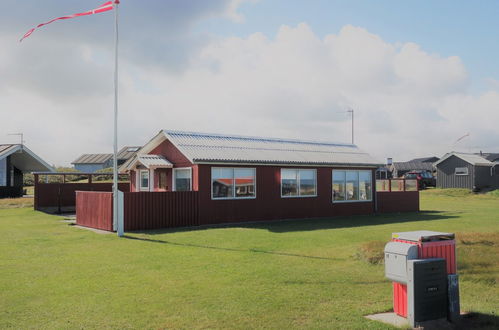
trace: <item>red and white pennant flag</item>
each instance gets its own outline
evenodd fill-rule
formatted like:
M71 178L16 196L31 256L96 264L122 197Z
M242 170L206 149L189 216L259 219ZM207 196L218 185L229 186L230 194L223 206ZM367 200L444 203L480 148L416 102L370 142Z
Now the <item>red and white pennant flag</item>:
M45 23L38 24L37 26L31 29L23 35L23 36L20 40L20 42L31 35L36 29L49 24L55 21L68 19L95 14L104 12L109 11L113 9L113 3L119 4L119 0L115 0L113 1L108 1L103 4L95 9L80 13L78 13L66 16L55 18Z

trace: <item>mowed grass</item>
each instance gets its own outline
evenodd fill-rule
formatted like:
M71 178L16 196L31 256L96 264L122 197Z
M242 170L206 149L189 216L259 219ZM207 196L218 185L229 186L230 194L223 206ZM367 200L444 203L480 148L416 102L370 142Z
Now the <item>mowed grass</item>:
M458 232L458 251L462 310L481 314L478 324L492 328L497 320L499 301L499 198L489 195L454 194L437 190L421 192L422 213L275 222L221 228L127 233L127 238L118 238L113 234L99 234L71 226L62 217L49 215L24 208L0 210L0 328L268 328L277 329L300 328L357 328L387 329L387 325L365 319L363 315L391 310L391 283L385 279L383 266L375 256L395 231L424 230Z

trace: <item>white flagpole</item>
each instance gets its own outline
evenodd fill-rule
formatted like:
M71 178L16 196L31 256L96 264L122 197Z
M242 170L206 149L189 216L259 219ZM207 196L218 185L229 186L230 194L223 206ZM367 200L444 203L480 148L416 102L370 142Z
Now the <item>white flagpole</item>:
M113 5L115 10L115 60L114 83L114 91L115 89L114 98L114 142L113 149L114 147L113 168L113 226L117 232L117 236L123 236L123 225L118 223L119 219L118 212L118 166L117 162L118 144L118 76L118 39L118 9L119 1L114 1Z

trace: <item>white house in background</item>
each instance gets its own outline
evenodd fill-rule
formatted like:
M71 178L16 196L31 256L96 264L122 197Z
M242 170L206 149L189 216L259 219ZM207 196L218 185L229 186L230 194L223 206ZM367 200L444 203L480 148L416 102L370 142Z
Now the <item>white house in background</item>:
M50 165L25 146L20 144L0 144L0 198L11 197L17 197L22 196L23 178L23 173L36 172L53 172L54 170Z

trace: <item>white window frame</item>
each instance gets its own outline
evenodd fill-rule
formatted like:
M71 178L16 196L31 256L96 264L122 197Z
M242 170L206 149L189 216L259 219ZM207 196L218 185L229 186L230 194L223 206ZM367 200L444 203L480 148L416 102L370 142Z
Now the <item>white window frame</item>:
M176 172L179 170L189 170L190 180L190 184L189 191L192 191L192 168L190 167L181 167L177 168L173 168L172 186L172 190L174 191L178 191L176 189Z
M140 169L138 173L138 185L139 191L150 191L151 181L151 177L150 170L148 169ZM148 185L147 187L143 187L142 184L142 173L147 173L148 181Z
M375 193L372 181L373 179L373 175L372 171L368 170L348 170L338 169L333 169L331 173L332 173L331 180L331 197L332 203L347 203L372 202L373 200L373 194ZM371 180L371 199L367 200L359 200L361 199L355 200L334 200L333 191L334 178L333 173L335 170L337 171L341 171L345 172L345 179L344 183L345 193L345 199L346 197L346 172L357 172L357 181L359 185L358 187L359 197L360 199L360 172L370 172Z
M317 175L317 169L313 168L308 169L302 168L281 168L280 185L280 190L281 198L313 198L318 196ZM298 195L294 196L286 196L282 194L282 174L283 170L287 170L298 171L297 181ZM301 195L300 182L300 171L302 171L303 170L313 170L315 173L315 178L314 182L315 188L315 194L313 195Z
M469 171L468 167L456 167L455 170L455 175L458 176L467 176L469 175ZM465 172L467 173L457 173L459 168L460 171L461 170L465 169L466 170Z
M256 168L248 167L212 167L211 170L211 191L210 195L212 200L237 200L252 199L256 199L257 193L257 173ZM233 192L234 195L231 197L214 197L213 194L213 170L215 170L216 169L231 169L233 172L233 177L234 181ZM253 170L254 174L254 196L244 197L236 197L235 192L236 194L235 187L235 181L234 170L236 169L248 169Z

